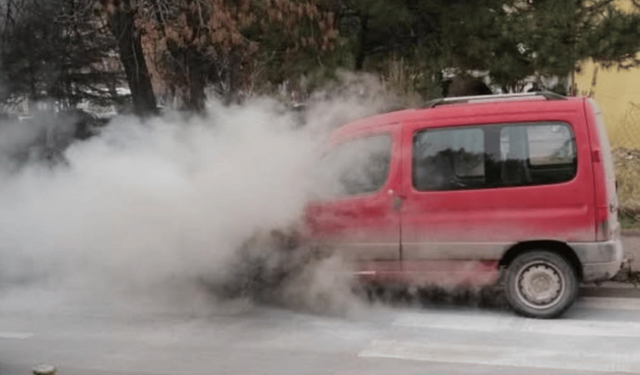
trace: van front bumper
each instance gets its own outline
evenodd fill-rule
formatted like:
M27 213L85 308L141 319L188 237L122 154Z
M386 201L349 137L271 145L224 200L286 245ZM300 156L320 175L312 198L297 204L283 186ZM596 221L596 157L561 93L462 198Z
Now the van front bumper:
M623 248L620 239L610 241L587 243L570 243L582 265L582 282L606 281L613 278L620 269L623 261Z

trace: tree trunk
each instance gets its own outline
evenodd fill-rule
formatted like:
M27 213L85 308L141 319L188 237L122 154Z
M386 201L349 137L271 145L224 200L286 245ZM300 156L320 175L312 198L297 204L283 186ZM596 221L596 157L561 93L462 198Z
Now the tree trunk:
M203 67L198 62L199 59L193 58L192 53L187 53L188 73L189 92L188 99L185 104L186 109L191 112L198 114L204 114L205 110L205 101L206 97L205 93L206 77L203 71Z
M360 31L358 37L358 47L355 64L355 71L361 71L364 66L364 61L366 57L366 45L369 28L368 27L368 15L364 15L360 16Z
M235 103L239 103L239 91L241 84L241 73L240 68L241 60L239 54L238 48L233 48L229 53L229 80L228 91L225 97L225 104L228 105Z
M180 63L176 65L176 78L172 83L180 99L179 109L198 114L204 114L206 97L205 90L207 82L206 65L199 52L194 50L190 47L178 46L173 40L167 40L167 49L174 60Z
M130 0L123 0L114 10L110 17L110 27L113 34L117 41L120 56L131 92L134 110L135 114L139 116L144 117L157 114L157 105L144 55L143 53L140 34L136 28L134 15L130 5Z

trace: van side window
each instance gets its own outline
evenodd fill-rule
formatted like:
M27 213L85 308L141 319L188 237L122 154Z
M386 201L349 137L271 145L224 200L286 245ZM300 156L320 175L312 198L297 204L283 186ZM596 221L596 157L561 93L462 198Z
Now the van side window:
M418 132L414 137L413 154L413 184L417 190L454 190L536 185L558 183L571 180L577 172L577 162L574 136L569 126L563 123L546 123L542 124L510 124L431 129Z
M482 128L460 128L456 129L430 130L418 133L414 139L413 166L413 178L414 186L420 190L449 190L484 187L485 181L484 134Z
M556 183L568 181L574 177L577 169L576 160L575 140L569 127L565 124L544 124L536 125L526 125L508 126L502 127L500 132L502 160L501 166L502 186L523 186Z
M352 195L372 193L382 188L388 178L391 153L391 137L389 133L346 141L335 146L324 159L322 171L329 180L331 195Z

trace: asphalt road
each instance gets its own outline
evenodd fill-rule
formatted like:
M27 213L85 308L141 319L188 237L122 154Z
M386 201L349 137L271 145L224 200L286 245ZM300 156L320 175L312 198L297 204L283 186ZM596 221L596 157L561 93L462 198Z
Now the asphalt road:
M623 293L601 287L585 290L577 305L562 319L547 321L524 319L498 308L475 308L470 305L436 305L429 307L351 306L346 313L332 316L313 314L272 307L256 306L241 301L191 309L155 309L150 305L99 303L83 304L82 298L66 299L51 291L16 289L4 290L1 295L0 322L0 375L28 374L33 366L43 363L55 364L60 375L85 374L336 374L346 375L377 374L559 374L640 373L640 294L629 290Z

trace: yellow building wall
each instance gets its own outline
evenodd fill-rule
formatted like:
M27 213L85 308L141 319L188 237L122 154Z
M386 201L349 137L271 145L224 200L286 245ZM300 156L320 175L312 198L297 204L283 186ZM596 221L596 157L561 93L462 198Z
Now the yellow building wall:
M599 64L594 64L591 60L583 63L574 75L574 80L577 90L577 95L587 95L593 97L599 105L605 118L611 143L615 146L620 147L640 148L640 68L634 68L626 70L621 70L615 67L606 69ZM617 5L623 9L629 9L631 3L627 0L620 0Z
M594 98L599 105L605 118L611 143L615 146L624 147L640 148L640 68L619 71L616 67L607 69L593 62L583 63L579 73L575 73L575 82L578 95L590 96Z

